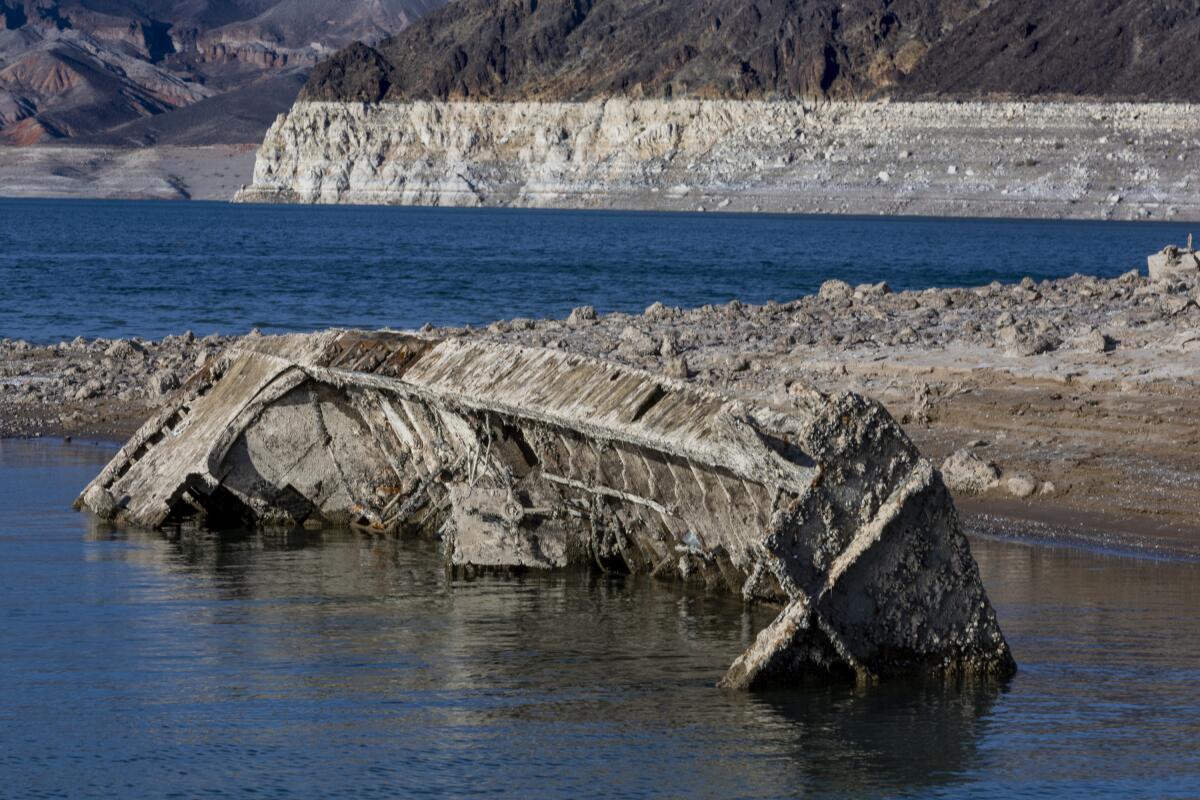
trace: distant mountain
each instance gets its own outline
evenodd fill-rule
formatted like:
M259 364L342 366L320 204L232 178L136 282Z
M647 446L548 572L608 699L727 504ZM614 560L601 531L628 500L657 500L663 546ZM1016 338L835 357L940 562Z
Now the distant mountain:
M315 69L302 95L307 99L401 100L414 99L583 99L608 96L732 98L1023 97L1080 96L1139 99L1200 100L1200 85L1189 62L1200 39L1200 3L1192 0L738 0L458 0L374 47L352 45Z
M311 67L353 41L375 42L409 25L417 17L443 4L446 0L0 0L0 144L31 144L52 139L71 138L146 143L166 137L220 141L256 141L276 114L287 108ZM193 114L159 124L137 124L141 119L166 117L203 100L208 107L205 115ZM237 114L228 126L214 124L213 115L222 110ZM200 132L189 124L189 119L201 125Z

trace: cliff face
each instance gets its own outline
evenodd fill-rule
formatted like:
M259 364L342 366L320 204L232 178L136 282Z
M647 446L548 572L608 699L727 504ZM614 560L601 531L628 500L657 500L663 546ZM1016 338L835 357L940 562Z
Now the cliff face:
M308 100L346 100L366 92L387 100L579 100L615 97L734 99L1062 97L1200 101L1200 89L1191 62L1200 31L1200 5L1191 0L874 0L458 0L377 46L377 59L352 49L315 71L303 97Z
M1159 102L1200 102L1200 86L1188 61L1200 34L1200 4L1189 0L598 0L458 0L374 47L356 43L314 69L297 105L266 137L247 200L716 208L1136 218L1199 215L1200 190L1186 168L1200 139L1195 107L1152 105Z
M1191 173L1192 158L1200 157L1200 107L1182 105L1057 103L898 103L660 100L615 99L577 103L525 102L299 103L272 126L259 152L252 185L239 192L239 201L549 206L1099 218L1200 218L1200 182Z
M380 94L393 101L419 99L578 100L619 95L636 97L763 98L867 95L894 84L939 35L986 4L981 0L708 0L459 0L379 46L380 56L393 67ZM336 68L315 73L303 97L314 100L344 100L352 88L338 81Z

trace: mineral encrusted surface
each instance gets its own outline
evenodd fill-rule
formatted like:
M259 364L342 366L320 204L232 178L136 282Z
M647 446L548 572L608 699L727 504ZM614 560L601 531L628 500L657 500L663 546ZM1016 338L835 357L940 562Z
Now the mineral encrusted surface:
M784 403L748 403L619 364L558 351L459 338L443 339L408 334L331 331L318 335L244 338L186 382L82 494L78 503L103 517L143 527L349 524L381 533L419 533L440 538L449 567L467 572L499 568L551 568L588 562L604 570L641 572L739 593L749 602L776 603L782 611L721 679L726 687L753 688L827 677L867 682L907 674L1004 676L1015 669L942 479L880 405L853 394L827 395L795 385Z
M1194 106L1168 104L973 102L823 102L613 98L583 102L463 102L419 101L399 103L299 102L271 127L258 153L252 183L237 194L240 201L475 206L621 207L655 209L1138 219L1200 219L1200 195L1190 160L1200 156L1200 116Z

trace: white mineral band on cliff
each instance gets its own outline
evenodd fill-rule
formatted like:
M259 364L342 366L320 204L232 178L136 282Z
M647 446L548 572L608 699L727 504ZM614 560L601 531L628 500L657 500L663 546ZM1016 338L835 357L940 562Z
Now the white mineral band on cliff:
M1184 104L1017 102L973 103L909 102L845 103L611 99L576 103L526 102L298 103L272 126L258 154L253 183L237 194L240 201L262 202L659 208L1093 218L1200 218L1200 187L1192 166L1200 155L1200 108Z

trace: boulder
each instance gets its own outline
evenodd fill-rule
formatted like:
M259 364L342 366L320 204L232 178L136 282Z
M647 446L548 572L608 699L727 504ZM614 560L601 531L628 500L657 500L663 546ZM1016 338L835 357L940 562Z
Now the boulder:
M1026 473L1017 473L1005 479L1005 487L1011 495L1020 499L1024 499L1030 497L1037 491L1039 484L1036 478Z
M1190 237L1187 249L1182 249L1174 245L1169 245L1159 252L1148 257L1149 280L1156 281L1168 280L1181 277L1200 277L1200 255L1193 249Z
M178 374L172 370L161 370L153 375L150 380L149 388L152 396L163 396L177 389L181 384Z
M1000 471L994 464L985 461L972 451L964 448L956 451L944 460L941 467L942 479L951 490L965 494L981 494L997 486L1000 482Z
M845 300L854 296L854 289L845 281L833 279L823 282L819 289L818 296L823 300Z
M570 313L567 319L567 324L571 327L579 327L597 320L598 316L597 312L594 306L587 305L574 308Z
M620 342L617 350L619 354L627 356L647 356L655 354L660 349L653 338L646 333L631 326L627 326L621 331Z

